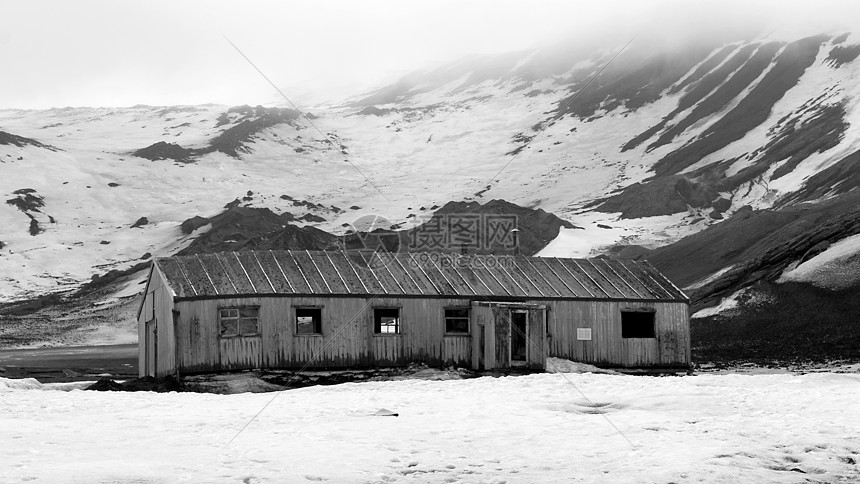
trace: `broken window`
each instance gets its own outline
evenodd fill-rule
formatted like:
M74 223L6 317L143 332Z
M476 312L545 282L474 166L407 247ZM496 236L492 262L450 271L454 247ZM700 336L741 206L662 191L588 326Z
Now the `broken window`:
M224 337L241 336L254 336L259 335L258 317L259 313L259 307L238 307L220 308L219 311L220 336Z
M309 334L322 334L321 323L321 313L322 309L318 307L295 307L296 321L296 335Z
M469 308L451 308L449 309L445 309L445 330L446 334L469 334Z
M399 308L374 308L374 334L399 334L401 329L400 324Z
M655 312L652 310L622 310L621 314L622 326L622 338L655 338Z

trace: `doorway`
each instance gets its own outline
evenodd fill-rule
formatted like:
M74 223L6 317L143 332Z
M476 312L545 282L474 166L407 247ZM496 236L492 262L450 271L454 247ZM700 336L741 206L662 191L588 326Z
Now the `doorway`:
M528 354L529 350L528 345L528 312L523 310L510 310L510 352L511 366L526 366L528 359Z

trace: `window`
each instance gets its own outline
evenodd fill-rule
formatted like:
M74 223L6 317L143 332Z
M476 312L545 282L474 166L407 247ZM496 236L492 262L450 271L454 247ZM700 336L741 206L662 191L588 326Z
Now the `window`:
M322 309L317 307L295 307L296 323L296 329L295 331L297 335L318 334L322 334L321 323L321 313Z
M400 323L399 308L374 308L374 334L398 334L401 332Z
M445 324L445 330L446 334L469 334L469 308L452 308L444 310Z
M220 336L224 337L241 336L255 336L259 334L258 319L259 307L229 307L229 308L219 308Z
M621 311L622 321L622 338L655 338L655 311Z

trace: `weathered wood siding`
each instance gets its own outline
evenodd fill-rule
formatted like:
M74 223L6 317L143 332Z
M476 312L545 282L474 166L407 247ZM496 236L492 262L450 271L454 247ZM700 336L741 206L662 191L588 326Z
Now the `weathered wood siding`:
M139 345L143 345L139 353L139 376L161 376L173 373L177 367L175 357L176 351L172 310L173 306L173 296L169 288L164 282L163 276L158 269L154 269L145 292L138 320ZM147 322L151 322L149 327L154 329L147 338Z
M548 306L549 355L576 361L595 364L630 367L669 366L687 366L690 362L690 350L688 305L682 302L598 301L545 301ZM634 309L649 308L655 310L655 338L621 338L621 310ZM577 341L577 328L591 328L592 339L588 341Z
M510 342L511 333L509 308L504 307L492 306L491 309L493 315L494 327L494 353L495 357L493 362L491 368L508 368L511 366L510 361L510 350L511 340Z
M495 344L495 337L493 313L490 307L473 304L470 316L470 329L472 336L472 369L485 369L493 367L494 357L494 352L490 350ZM480 338L483 330L483 339Z
M188 372L264 367L269 368L335 367L403 365L413 362L424 362L436 365L470 365L472 356L472 335L445 335L444 309L454 307L469 307L469 301L458 299L379 298L375 299L340 297L247 297L182 301L176 303L179 364L181 371ZM218 308L234 306L259 306L259 337L219 338ZM322 335L295 335L295 310L297 306L322 307ZM401 333L394 335L374 334L373 307L400 307Z
M528 334L528 359L527 363L530 368L541 369L545 369L547 350L545 309L530 309L528 312L529 323Z
M262 359L261 342L262 338L259 336L250 336L248 337L239 337L219 338L219 349L220 365L222 369L230 370L235 369L260 368Z

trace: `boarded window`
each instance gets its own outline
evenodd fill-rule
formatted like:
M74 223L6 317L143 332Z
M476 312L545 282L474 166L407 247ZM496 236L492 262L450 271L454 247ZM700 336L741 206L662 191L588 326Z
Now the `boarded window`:
M259 312L259 307L232 307L230 308L220 308L219 311L220 336L224 337L239 336L255 336L259 334L258 318Z
M322 334L321 323L321 308L313 307L295 307L296 321L296 334Z
M452 308L450 309L445 309L445 329L448 334L469 334L469 308Z
M399 308L374 308L374 333L379 334L399 334L401 329L400 322Z
M622 338L655 338L655 313L652 311L621 311L622 321Z

